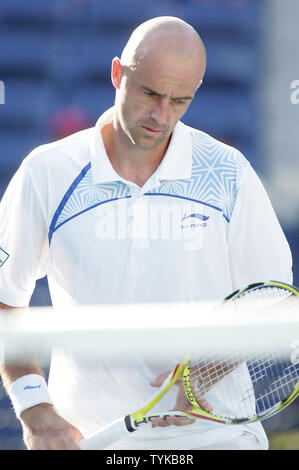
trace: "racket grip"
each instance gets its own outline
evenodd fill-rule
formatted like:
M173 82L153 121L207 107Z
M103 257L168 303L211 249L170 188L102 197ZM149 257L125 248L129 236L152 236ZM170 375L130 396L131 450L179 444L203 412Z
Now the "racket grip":
M130 434L126 426L123 418L114 422L92 435L86 438L82 439L79 443L81 450L101 450Z

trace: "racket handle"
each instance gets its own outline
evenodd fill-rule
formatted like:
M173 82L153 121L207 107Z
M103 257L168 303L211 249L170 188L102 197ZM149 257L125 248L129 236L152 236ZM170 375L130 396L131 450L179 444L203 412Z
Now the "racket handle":
M88 437L81 440L79 444L82 450L101 450L130 434L126 426L123 418L112 423L106 427L102 429L96 433Z

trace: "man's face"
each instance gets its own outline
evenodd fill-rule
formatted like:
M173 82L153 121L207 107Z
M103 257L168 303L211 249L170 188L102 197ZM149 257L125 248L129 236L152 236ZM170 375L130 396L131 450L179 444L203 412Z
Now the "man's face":
M155 61L145 60L135 67L123 67L120 85L117 91L115 104L118 122L122 131L131 142L139 148L148 149L154 149L167 142L176 124L187 110L201 81L198 74L190 60L183 63L169 58L165 59L160 59L156 57Z

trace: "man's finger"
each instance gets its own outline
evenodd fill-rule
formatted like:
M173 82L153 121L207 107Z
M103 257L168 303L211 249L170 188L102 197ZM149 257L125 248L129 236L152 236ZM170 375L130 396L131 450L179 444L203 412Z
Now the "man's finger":
M164 373L163 373L158 376L157 378L150 382L150 385L154 387L160 387L166 379L168 376L170 372L169 371Z
M152 421L152 426L153 428L158 427L168 427L173 425L178 426L183 426L188 425L194 423L195 419L190 419L186 417L170 416L166 417L168 418L154 418Z
M170 425L181 426L183 426L191 424L195 422L195 420L194 419L190 419L186 417L182 417L172 416L166 419Z

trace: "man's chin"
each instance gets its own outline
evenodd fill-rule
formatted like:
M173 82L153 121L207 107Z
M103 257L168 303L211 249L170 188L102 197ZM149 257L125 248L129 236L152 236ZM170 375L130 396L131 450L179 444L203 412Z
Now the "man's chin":
M159 138L156 136L133 136L132 135L131 140L133 144L142 149L146 149L151 150L156 148L162 145L167 141L168 137L166 136L159 136Z

